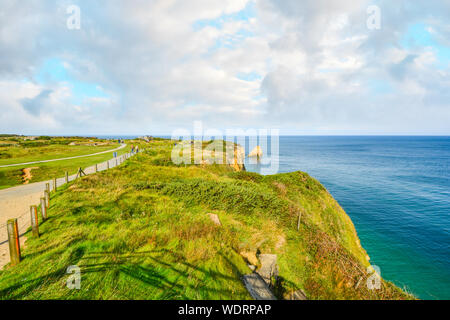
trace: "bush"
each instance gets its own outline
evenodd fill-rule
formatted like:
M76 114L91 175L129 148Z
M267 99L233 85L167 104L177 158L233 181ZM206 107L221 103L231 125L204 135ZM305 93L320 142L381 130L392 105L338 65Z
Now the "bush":
M168 196L173 196L191 205L206 205L210 208L216 210L222 210L244 214L250 214L256 212L264 212L269 215L282 216L289 212L287 203L279 198L273 191L268 188L260 186L250 182L242 181L238 181L220 182L195 178L195 179L174 181L169 183L157 182L159 183L141 183L133 185L136 190L151 189Z
M12 157L11 154L10 154L6 152L0 152L0 159L8 159Z
M26 148L34 147L38 147L45 146L50 144L49 142L35 141L25 141L20 143L20 146Z
M230 177L235 179L249 181L253 182L258 183L262 182L263 178L263 176L257 173L245 171L238 171L236 172L231 172L229 175Z

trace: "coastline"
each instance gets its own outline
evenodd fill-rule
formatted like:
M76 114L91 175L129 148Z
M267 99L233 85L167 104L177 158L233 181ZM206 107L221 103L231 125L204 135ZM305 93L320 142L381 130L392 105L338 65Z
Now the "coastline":
M98 299L114 296L130 295L135 299L144 299L158 296L161 288L141 282L140 270L150 270L177 275L177 260L191 271L181 278L179 286L172 288L174 295L181 292L191 299L246 299L248 293L242 283L242 276L260 271L263 256L276 256L276 275L270 284L276 297L280 299L305 296L309 299L413 299L391 283L379 278L368 269L367 252L362 247L353 222L322 184L301 171L264 176L247 171L233 169L233 165L175 165L170 159L175 141L162 140L149 143L147 150L114 169L73 181L56 192L48 213L52 223L45 223L39 228L47 240L43 242L27 235L27 247L23 253L31 258L24 259L19 266L1 270L0 289L6 298L15 295L15 289L9 285L30 277L49 280L41 285L40 297ZM84 283L88 285L107 279L112 286L100 291L69 292L64 290L53 291L53 281L47 276L67 264L78 265L85 271ZM110 269L101 269L94 273L85 272L92 263L119 264L121 270L128 270L128 265L133 265L129 278ZM21 298L25 299L34 293L31 282L22 289ZM133 292L129 288L144 285L145 291ZM201 278L201 291L191 290ZM214 268L221 276L211 276L208 268ZM381 286L372 288L367 282L371 279ZM222 294L210 289L220 287ZM142 257L132 252L146 252ZM198 272L200 278L189 276ZM34 265L46 266L37 270ZM106 253L98 256L99 249ZM121 291L112 290L120 285Z

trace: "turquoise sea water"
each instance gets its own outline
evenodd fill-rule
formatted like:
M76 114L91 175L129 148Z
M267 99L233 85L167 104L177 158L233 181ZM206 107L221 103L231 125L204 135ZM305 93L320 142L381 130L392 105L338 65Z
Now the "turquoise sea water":
M371 258L371 263L380 267L382 276L422 299L450 299L450 174L449 170L450 154L450 137L351 137L347 136L337 137L292 137L282 136L279 143L280 157L279 172L304 171L316 178L325 186L350 216L354 223L363 246ZM247 170L258 172L261 167L246 164Z

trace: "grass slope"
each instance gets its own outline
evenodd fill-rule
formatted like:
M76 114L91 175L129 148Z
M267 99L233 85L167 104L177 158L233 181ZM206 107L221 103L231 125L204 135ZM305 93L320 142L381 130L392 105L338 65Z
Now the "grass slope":
M392 284L383 280L381 290L369 290L364 282L368 279L366 253L361 247L351 220L320 183L301 172L263 176L248 172L235 172L226 166L175 166L169 161L173 143L169 141L155 141L145 153L136 156L115 169L79 179L62 188L52 197L48 220L40 226L41 237L37 239L29 235L20 265L0 271L0 299L251 299L241 281L242 275L250 273L247 262L240 253L274 253L278 255L279 276L274 286L275 294L280 298L301 288L310 299L407 299L412 298ZM80 290L70 290L65 286L69 275L65 272L70 265L79 265L82 274ZM215 226L206 213L217 213L223 226ZM302 214L300 230L296 231L298 213Z

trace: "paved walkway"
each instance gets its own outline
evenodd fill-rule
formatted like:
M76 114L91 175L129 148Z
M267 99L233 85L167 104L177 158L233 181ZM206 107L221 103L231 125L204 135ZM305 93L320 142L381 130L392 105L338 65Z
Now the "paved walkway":
M11 188L0 190L0 269L10 261L6 224L8 219L17 218L21 244L23 244L26 238L22 236L30 226L30 206L40 204L40 198L44 196L45 184L50 183L51 191L53 188L53 181L43 181L24 185L16 186ZM97 165L98 171L102 171L107 170L109 161L109 168L116 167L116 159L118 165L125 160L125 154L113 159L106 161ZM95 173L95 165L84 169L85 174L90 174ZM65 185L65 177L57 179L57 186ZM69 176L69 181L74 181L76 174Z
M100 152L86 155L75 156L71 157L62 158L46 160L37 161L24 163L11 164L7 165L0 165L0 168L11 167L16 166L20 166L34 164L52 162L80 158L103 154L116 151L122 149L127 146L125 145L127 144L121 144L121 146L117 148Z

